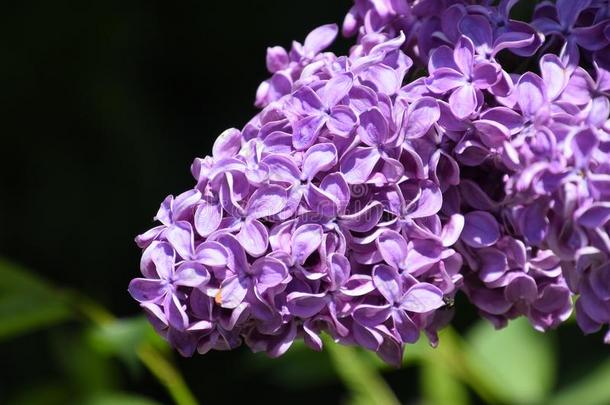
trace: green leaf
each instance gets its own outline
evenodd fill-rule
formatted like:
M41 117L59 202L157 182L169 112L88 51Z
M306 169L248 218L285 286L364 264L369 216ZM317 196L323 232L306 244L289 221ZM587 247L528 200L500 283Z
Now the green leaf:
M103 392L95 395L84 401L84 405L159 405L159 403L151 399L141 396L129 393L117 392Z
M526 319L522 318L510 322L506 328L496 331L487 321L480 321L468 332L467 339L469 346L466 353L472 367L476 368L479 376L485 378L487 384L497 396L505 402L513 404L527 404L540 403L547 397L555 381L555 373L554 340L534 330Z
M115 389L120 380L115 364L108 358L93 350L87 342L83 331L74 332L61 329L51 332L51 340L55 364L60 366L65 376L65 380L69 382L75 394L79 394L79 398L84 398L92 393L105 392Z
M147 343L153 346L167 349L167 345L158 335L144 316L124 319L118 319L98 325L92 326L87 335L89 343L95 350L105 355L117 356L123 360L132 371L137 371L140 364L138 360L138 350L143 344Z
M584 377L561 391L549 402L549 405L571 405L575 404L592 405L606 405L610 403L610 390L609 386L610 380L610 361L606 361L597 368L589 373Z
M464 386L457 380L444 363L436 361L425 361L421 366L421 387L424 400L426 404L431 405L441 404L466 405L470 403L468 392Z
M366 357L361 355L360 350L353 347L344 346L337 344L330 339L325 339L325 348L328 352L338 375L352 394L352 404L396 405L400 403L381 375L376 370L376 365Z
M0 302L0 341L12 338L28 332L53 325L66 320L73 315L66 303L62 292L53 288L28 271L7 261L0 259Z
M279 358L271 358L263 353L259 353L253 354L249 352L244 352L244 356L243 363L245 367L244 372L259 375L263 373L267 376L266 381L270 382L282 387L289 387L299 390L310 389L332 381L337 381L337 377L334 372L327 351L316 352L307 347L302 341L295 341L287 352Z

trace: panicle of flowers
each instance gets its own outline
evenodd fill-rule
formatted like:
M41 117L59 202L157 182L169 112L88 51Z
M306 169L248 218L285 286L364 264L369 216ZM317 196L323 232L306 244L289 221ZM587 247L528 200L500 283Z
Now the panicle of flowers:
M369 348L390 364L400 365L405 344L417 341L423 331L433 346L438 343L437 331L450 321L454 309L448 304L459 291L497 328L522 315L539 331L555 328L572 314L572 296L577 293L576 318L585 334L610 324L610 22L607 3L593 0L542 2L535 8L532 23L511 19L510 12L518 1L483 2L440 0L357 0L343 22L344 35L357 35L357 42L344 57L325 51L340 31L335 24L320 26L288 51L278 46L267 49L267 66L271 76L258 87L255 104L263 109L240 130L233 128L220 134L209 157L195 159L190 169L196 182L191 190L164 200L155 218L161 223L135 239L142 251L141 276L130 283L129 291L145 310L157 330L183 355L235 348L242 344L278 357L298 338L316 351L322 348L321 333L329 334L336 342ZM506 53L539 60L534 72L510 71L502 61Z

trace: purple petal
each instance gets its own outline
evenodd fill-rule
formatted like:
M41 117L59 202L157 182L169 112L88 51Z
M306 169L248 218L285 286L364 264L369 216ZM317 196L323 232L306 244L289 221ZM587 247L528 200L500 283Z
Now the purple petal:
M433 310L439 308L444 305L443 296L442 291L433 285L428 283L418 283L410 288L401 299L401 308L407 311L418 313L425 313Z
M576 215L578 223L582 226L592 229L604 226L607 221L610 220L610 203L606 202L597 202L592 204L584 209L579 210Z
M406 138L409 139L419 138L425 135L435 122L436 123L440 117L440 109L437 101L430 97L422 97L409 106L408 114L404 117L408 119L406 127L404 129ZM405 125L403 121L403 126Z
M595 132L590 128L586 128L575 133L571 140L570 146L574 157L576 167L584 167L588 166L592 154L599 143L599 140Z
M302 225L295 230L292 236L292 254L298 264L304 264L308 257L319 248L321 243L322 243L323 231L321 226L316 224L305 224L307 225Z
M284 48L279 46L272 47L268 47L266 55L266 65L267 69L270 73L274 73L287 67L290 61L288 54Z
M354 323L353 328L353 334L354 338L359 345L369 350L377 351L383 342L383 338L380 333L371 328L368 328L359 324L360 323Z
M303 318L308 318L312 317L321 311L325 307L328 302L324 293L316 294L294 292L287 295L287 305L291 314Z
M298 150L305 150L314 144L327 119L325 115L319 114L314 114L301 119L294 124L293 133L293 145Z
M447 46L443 45L435 49L431 54L428 63L428 69L430 74L433 74L437 69L444 68L450 68L457 71L458 68L454 61L453 56L453 50Z
M341 160L341 171L344 175L346 181L350 184L360 184L366 182L369 178L375 166L379 160L380 154L376 148L365 147L357 147L345 155Z
M316 54L325 49L333 42L337 35L338 31L338 26L335 24L329 24L318 27L309 33L305 39L304 43L304 47L307 52L312 54Z
M467 15L461 18L459 25L459 31L473 41L476 48L482 48L487 50L491 50L493 41L492 36L493 36L491 26L488 19L481 15Z
M524 115L528 117L533 117L546 106L546 93L544 83L540 77L530 72L526 72L519 80L517 84L518 100L519 105Z
M315 145L308 149L304 156L302 170L303 176L310 181L314 178L317 173L326 171L336 165L337 161L337 150L334 144L330 143L321 143Z
M494 148L498 148L502 146L504 142L508 140L509 136L509 130L505 126L498 122L490 120L481 119L474 122L473 123L475 127L479 132L479 137L484 144L489 147Z
M559 96L567 84L568 82L569 76L567 71L558 57L553 54L545 54L540 61L540 68L543 81L546 87L549 99L554 100Z
M300 176L301 174L298 168L290 157L278 154L270 154L265 157L262 162L266 164L269 168L269 179L276 182L279 182L291 185L300 180Z
M338 104L349 92L351 90L353 83L353 78L351 73L343 73L335 76L328 80L323 89L322 94L322 101L327 108L331 108Z
M197 287L208 282L210 278L210 275L204 265L192 261L188 261L181 264L176 270L176 278L174 283L177 285L189 287Z
M400 269L405 266L407 251L407 244L403 237L398 232L390 230L384 230L379 236L377 240L377 246L385 262L396 269Z
M461 238L469 246L477 248L489 246L493 245L500 237L500 232L498 224L494 217L489 213L482 211L473 211L465 215L465 223Z
M471 40L467 37L461 36L456 45L454 52L454 60L460 71L467 77L471 76L472 72L474 57L474 46Z
M559 20L564 28L572 27L572 26L576 21L581 11L589 6L592 0L557 0L556 7L559 19Z
M390 317L391 313L391 305L385 305L381 306L364 304L360 304L354 309L353 316L356 321L361 324L365 326L373 327L378 325L386 321Z
M165 295L166 291L165 283L161 280L156 279L136 278L130 282L128 289L131 296L137 301L142 302L155 301L161 298Z
M222 206L218 203L213 203L203 200L196 209L194 220L194 227L198 234L204 237L208 236L218 228L222 219Z
M459 87L466 83L463 76L460 72L450 68L440 68L435 71L430 78L425 81L426 85L432 92L442 94Z
M522 129L523 123L523 119L520 114L511 109L504 107L495 107L489 109L485 111L480 115L480 119L490 121L494 121L499 123L510 130L511 134L514 134Z
M549 223L546 214L548 208L547 205L543 199L539 199L527 206L523 211L520 220L520 225L527 242L535 246L539 245L544 239L548 231Z
M269 257L265 257L256 260L252 266L252 273L256 275L257 281L256 285L259 293L262 293L269 288L275 287L283 282L288 276L288 271L285 265L279 260Z
M266 227L262 223L255 219L247 218L245 222L244 222L240 231L236 236L237 240L250 255L257 257L265 253L268 245L268 232Z
M388 136L388 124L380 110L377 108L373 108L360 114L360 124L358 128L357 133L362 142L369 146L379 146L385 144Z
M479 277L483 282L490 283L496 281L505 274L505 273L509 268L506 254L499 250L494 248L485 248L478 251L477 253L482 263L479 273Z
M478 102L477 98L476 89L470 84L466 83L452 92L448 100L452 111L457 118L463 119L471 115L476 110Z
M378 265L374 267L372 275L373 283L376 288L390 304L399 303L403 293L400 276L395 268L384 265Z
M465 221L464 217L459 214L453 214L443 228L440 237L443 247L449 247L455 244L459 238L464 227Z
M174 328L181 331L188 327L188 317L185 311L183 306L178 299L174 294L168 294L164 303L164 309L165 315L170 325Z
M343 215L340 218L341 224L352 231L361 232L367 232L377 225L383 213L383 205L377 201L373 201L366 206L360 211L353 214Z
M218 159L234 157L239 151L241 147L241 141L242 139L240 131L234 128L230 128L221 133L215 141L212 148L214 159Z
M524 301L530 303L534 302L538 296L538 290L534 279L526 275L522 275L515 278L506 286L504 294L508 301L513 302Z
M227 267L236 273L245 272L249 266L246 258L246 254L242 246L235 236L226 233L217 236L215 240L223 246L226 250L229 255L228 260Z
M404 343L414 343L418 340L420 332L417 326L407 314L403 311L395 311L393 318L396 329Z
M207 241L197 246L195 253L195 257L198 262L203 264L207 266L215 266L217 267L226 266L228 262L228 253L226 249L220 243L213 241Z
M184 259L190 259L193 254L193 237L194 237L191 225L189 222L184 221L180 221L166 229L165 235L167 239L178 254Z
M420 188L417 199L409 208L409 217L414 219L426 217L437 214L440 210L442 206L442 194L440 188L434 182L426 180L422 182Z
M351 267L348 259L344 255L337 253L332 253L328 259L328 273L330 281L331 286L331 290L336 290L342 286L346 283L350 275L350 269Z
M369 85L377 90L377 92L389 95L394 95L399 89L401 85L401 81L396 71L389 67L382 64L378 64L370 67L358 75L362 83Z
M475 66L473 73L473 84L476 88L481 89L487 89L493 86L500 80L501 76L501 68L497 64L487 63L480 63Z
M174 249L172 247L169 243L162 242L152 246L148 250L150 253L150 259L154 265L154 274L149 270L144 271L146 268L143 266L143 274L149 278L154 278L155 276L160 279L169 280L174 273L175 255ZM142 256L143 262L145 261L144 255Z
M249 218L261 218L271 216L276 214L282 210L286 204L287 198L287 194L284 188L276 185L268 185L257 189L252 195L249 200L246 208L246 212Z
M351 196L349 186L341 173L336 172L328 175L324 178L320 184L320 188L326 193L332 195L335 199L337 212L344 212L350 201Z
M328 130L334 134L344 137L347 137L351 132L355 126L358 119L355 113L349 106L337 105L330 110L330 117L326 123Z
M250 282L249 279L236 276L230 276L222 281L220 288L216 296L216 301L222 308L235 308L240 305L243 301L250 286Z
M338 206L339 208L339 203L333 195L323 190L312 183L308 185L306 190L305 199L311 211L317 213L319 217L328 218L335 218L339 213Z

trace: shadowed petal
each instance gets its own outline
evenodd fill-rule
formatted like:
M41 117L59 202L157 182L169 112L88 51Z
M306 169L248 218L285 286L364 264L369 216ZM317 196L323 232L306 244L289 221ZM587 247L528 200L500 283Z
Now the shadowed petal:
M473 211L465 215L465 223L461 238L469 246L477 248L493 245L500 237L500 233L498 223L492 215L483 211Z
M154 301L163 297L166 293L165 284L162 280L139 278L135 278L130 283L128 289L129 293L135 300L141 302Z

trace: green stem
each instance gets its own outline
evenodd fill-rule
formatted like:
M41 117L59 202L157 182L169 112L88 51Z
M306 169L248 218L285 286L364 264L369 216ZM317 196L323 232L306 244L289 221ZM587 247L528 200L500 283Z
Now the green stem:
M177 405L197 405L198 403L178 371L175 368L161 353L148 344L142 344L137 353L139 358L157 379L165 386Z
M360 401L356 403L362 403L380 405L399 405L400 403L391 389L380 375L362 359L358 352L355 348L344 346L337 344L330 339L325 339L325 348L328 352L338 375L344 383Z

